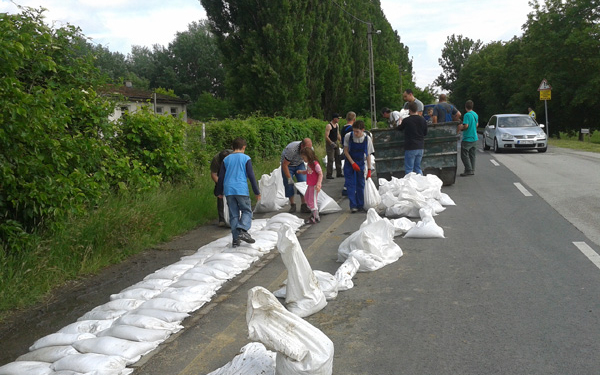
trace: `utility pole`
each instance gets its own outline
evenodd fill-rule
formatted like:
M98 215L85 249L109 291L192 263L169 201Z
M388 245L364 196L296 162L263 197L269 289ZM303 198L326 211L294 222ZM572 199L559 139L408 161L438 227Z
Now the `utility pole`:
M368 29L368 41L369 57L370 79L370 100L371 120L371 124L372 128L377 128L377 114L376 110L375 87L375 80L373 50L372 40L373 28L373 23L367 23Z

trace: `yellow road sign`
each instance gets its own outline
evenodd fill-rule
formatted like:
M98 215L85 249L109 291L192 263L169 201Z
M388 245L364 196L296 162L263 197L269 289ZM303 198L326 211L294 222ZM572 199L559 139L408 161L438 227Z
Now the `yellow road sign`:
M551 100L551 90L540 90L540 100Z

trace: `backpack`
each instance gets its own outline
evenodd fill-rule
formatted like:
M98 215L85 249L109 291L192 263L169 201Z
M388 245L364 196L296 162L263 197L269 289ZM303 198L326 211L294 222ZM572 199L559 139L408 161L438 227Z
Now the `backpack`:
M344 143L345 136L347 133L352 131L352 125L346 124L342 130L341 130L342 146L344 146L343 141Z

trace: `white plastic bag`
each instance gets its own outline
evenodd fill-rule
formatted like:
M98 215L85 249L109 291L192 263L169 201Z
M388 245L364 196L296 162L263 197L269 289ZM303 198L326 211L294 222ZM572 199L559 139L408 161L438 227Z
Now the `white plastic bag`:
M338 291L343 291L351 289L354 285L352 279L358 271L360 265L357 259L351 256L349 256L344 262L337 270L335 275L338 285Z
M236 356L233 360L224 366L208 374L209 375L226 375L249 374L271 375L275 375L275 361L276 353L268 350L265 347L262 343L253 342L246 345L240 350L240 354Z
M277 352L275 374L282 375L332 375L334 348L333 343L325 334L305 320L286 310L270 292L262 287L254 287L248 293L248 300L246 317L250 339L262 342L267 348Z
M365 182L364 195L364 208L368 210L372 208L377 209L381 203L381 197L372 179L373 178L367 178Z
M368 253L373 254L382 259L385 264L389 264L398 260L402 255L402 249L394 242L395 228L389 220L378 220L357 230L339 245L338 252L338 262L344 262L353 250L363 250Z
M285 223L278 232L279 237L277 247L288 272L288 277L286 293L286 307L292 312L301 317L309 316L319 311L325 307L327 303L324 293L320 290L318 282L292 228Z
M257 202L253 212L259 213L264 212L272 212L280 210L287 202L288 200L283 192L283 182L280 168L276 168L270 175L263 174L258 182L260 193L261 191L261 200Z
M417 223L415 227L411 228L406 234L403 238L444 238L444 229L438 226L433 218L432 209L430 208L425 208L420 210L422 220Z

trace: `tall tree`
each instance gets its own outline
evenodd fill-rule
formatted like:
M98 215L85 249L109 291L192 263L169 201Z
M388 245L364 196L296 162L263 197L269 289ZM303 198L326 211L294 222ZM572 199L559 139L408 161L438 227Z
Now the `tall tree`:
M444 71L435 79L434 83L443 89L453 93L455 83L459 76L461 70L470 55L478 51L483 43L479 40L475 41L469 38L453 34L447 38L447 39L442 50L442 57L437 60Z

